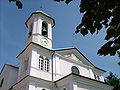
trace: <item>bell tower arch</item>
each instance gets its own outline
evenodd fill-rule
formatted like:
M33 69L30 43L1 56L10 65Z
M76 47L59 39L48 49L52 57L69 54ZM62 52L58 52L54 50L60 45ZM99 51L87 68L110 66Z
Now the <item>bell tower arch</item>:
M42 35L46 37L48 37L48 25L44 20L42 23Z
M53 19L49 16L41 11L37 11L37 12L32 13L25 23L26 23L26 25L28 29L26 44L26 46L31 42L33 42L42 46L46 48L52 49L52 29L55 24L55 23L54 19Z

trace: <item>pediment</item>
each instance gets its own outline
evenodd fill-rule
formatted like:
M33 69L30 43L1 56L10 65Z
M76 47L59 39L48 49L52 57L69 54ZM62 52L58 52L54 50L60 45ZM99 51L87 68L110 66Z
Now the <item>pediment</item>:
M58 54L59 54L69 59L76 61L85 65L94 67L94 65L83 55L80 51L75 48L65 48L67 49L62 49L56 50Z
M81 62L81 63L83 62L79 59L81 58L78 58L74 53L71 53L63 55L67 58L77 61Z

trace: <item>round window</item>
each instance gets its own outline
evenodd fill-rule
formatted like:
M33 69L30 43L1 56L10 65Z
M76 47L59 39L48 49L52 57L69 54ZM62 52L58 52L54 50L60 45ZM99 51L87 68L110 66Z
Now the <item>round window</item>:
M76 66L72 66L71 70L72 72L72 73L76 74L80 74L79 70Z

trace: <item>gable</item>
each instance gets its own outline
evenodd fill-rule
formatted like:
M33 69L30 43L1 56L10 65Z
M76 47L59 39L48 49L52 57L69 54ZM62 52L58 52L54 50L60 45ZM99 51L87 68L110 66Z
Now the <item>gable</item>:
M81 58L78 58L74 53L70 53L68 54L63 55L67 58L77 61L79 61L81 63L83 62L79 59Z
M89 61L88 60L88 59L83 56L82 53L81 53L75 48L68 48L64 49L61 49L57 50L57 53L60 54L60 55L72 60L77 61L78 61L83 64L85 65L94 67L94 65Z
M65 49L60 49L54 50L54 51L62 56L64 56L66 58L73 60L79 61L79 63L81 63L87 66L89 66L95 68L95 69L103 72L107 72L106 71L97 67L90 62L78 49L74 48L63 48Z

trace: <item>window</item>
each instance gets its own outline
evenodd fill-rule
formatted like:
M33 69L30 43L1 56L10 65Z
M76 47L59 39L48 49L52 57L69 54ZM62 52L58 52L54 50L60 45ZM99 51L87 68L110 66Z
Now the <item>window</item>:
M46 89L41 89L44 90Z
M67 88L65 87L60 90L67 90Z
M40 70L43 70L49 72L49 59L44 56L41 56L40 54L39 59L39 66Z
M94 74L94 78L97 80L100 80L100 76Z
M0 89L2 87L4 80L4 79L3 77L0 83Z
M48 37L48 26L46 22L42 22L42 35L46 37Z
M63 88L63 90L68 90L65 88Z
M29 28L28 38L32 35L33 23L32 23Z
M72 72L72 73L76 74L80 74L79 70L76 66L72 66L71 70Z

